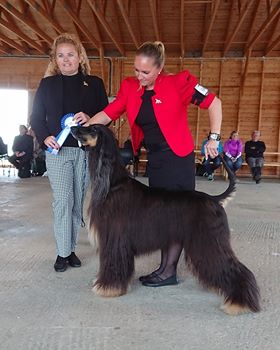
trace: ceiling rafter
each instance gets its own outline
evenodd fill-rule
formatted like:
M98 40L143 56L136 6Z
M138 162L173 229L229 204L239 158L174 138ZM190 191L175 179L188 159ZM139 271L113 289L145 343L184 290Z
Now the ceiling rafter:
M35 49L39 52L43 54L46 54L45 49L41 46L38 44L32 39L26 35L17 27L10 22L6 21L2 18L0 18L0 25L1 25L6 29L7 29L14 34L15 34L21 39L27 43L27 44Z
M119 33L119 37L121 42L125 41L123 40L123 36L122 34L120 21L121 17L118 15L118 11L117 10L118 6L116 1L114 1L113 4L113 11L116 18L116 21L117 31L115 32Z
M254 15L250 25L250 29L246 40L246 43L250 41L253 31L255 27L255 23L257 18L257 16L261 2L263 0L256 0L258 1L255 7L254 11Z
M12 48L8 45L2 41L1 42L1 38L0 40L2 52L7 54L10 55L12 54Z
M139 43L137 38L133 30L130 22L126 11L123 5L122 0L116 0L126 25L134 43L137 49L139 47Z
M22 47L22 46L15 42L15 40L12 40L6 36L4 34L0 33L0 40L7 44L11 47L15 48L18 51L26 55L27 54L29 53Z
M125 56L125 52L123 47L119 41L115 36L115 35L109 25L109 24L104 16L100 10L97 4L91 0L87 0L88 4L95 14L97 18L104 28L121 54L124 56Z
M14 7L11 4L4 0L0 0L0 6L6 11L12 15L32 30L50 45L52 45L51 44L53 40L36 24L32 21L24 14L23 14Z
M279 14L274 21L273 26L273 28L271 36L269 41L266 47L265 52L267 51L268 47L270 47L273 41L274 41L273 39L278 26L280 21L280 14Z
M209 37L212 30L212 28L214 24L215 18L220 4L220 0L216 0L213 12L211 16L211 18L209 26L205 37L203 46L202 51L202 56L204 55L206 47L207 47Z
M149 0L149 3L152 16L152 20L155 33L156 39L158 41L160 41L160 35L158 23L157 17L158 19L156 5L154 0Z
M183 59L185 55L184 38L184 0L181 0L180 3L180 44L181 56Z
M83 33L98 50L100 49L100 42L92 35L90 30L87 27L80 19L72 9L69 5L69 1L62 0L58 0L61 4L68 15Z
M244 20L249 10L251 5L256 2L254 1L256 0L248 0L246 4L242 14L233 32L227 42L224 48L223 56L224 55L225 57L225 55L229 49L232 44L234 39L240 28L243 23Z
M50 23L55 30L60 34L64 32L65 32L64 28L53 18L47 13L46 12L36 0L25 0L29 5L31 7L37 12L46 20Z
M280 35L278 35L278 37L266 48L265 55L267 55L276 47L280 44Z
M249 43L246 48L246 50L252 49L253 47L260 37L265 31L269 26L273 20L277 17L280 12L280 0L278 3L270 14L263 23L260 28L254 36Z
M227 30L225 38L224 47L225 49L226 44L229 40L230 34L231 25L233 21L234 13L234 9L235 1L232 1L231 4L229 13L229 17L228 21ZM225 54L226 53L223 53L223 57Z

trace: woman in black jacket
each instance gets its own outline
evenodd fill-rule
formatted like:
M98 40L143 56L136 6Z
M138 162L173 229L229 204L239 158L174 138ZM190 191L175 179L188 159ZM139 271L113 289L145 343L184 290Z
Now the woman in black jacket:
M100 111L108 104L108 100L103 82L99 77L89 75L90 65L84 48L79 40L73 34L62 34L54 40L50 57L50 62L44 77L41 81L35 97L31 119L31 125L36 135L38 142L47 148L46 155L47 172L53 193L54 230L57 248L57 258L53 268L58 272L64 272L68 265L75 267L81 266L81 260L74 254L77 241L79 227L83 222L83 204L85 192L87 172L87 161L86 152L80 147L70 133L62 145L56 136L61 132L64 127L62 117L76 116L76 121L83 124L89 120L91 116Z

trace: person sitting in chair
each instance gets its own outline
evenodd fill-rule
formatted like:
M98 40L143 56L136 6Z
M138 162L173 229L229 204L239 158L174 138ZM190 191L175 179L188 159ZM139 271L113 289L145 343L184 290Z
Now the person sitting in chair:
M7 154L7 146L4 142L1 136L0 138L0 156L3 156Z
M219 140L217 151L218 149L218 154L217 156L213 158L209 156L208 157L206 160L205 156L202 163L204 170L203 176L207 177L209 181L213 181L214 179L214 171L219 168L219 167L221 163L221 159L220 154L222 154L223 150L222 142L220 141ZM208 137L202 142L201 153L204 157L205 155L205 146L209 140L209 137Z
M259 140L261 134L260 131L256 130L252 133L251 140L246 142L245 145L245 155L246 161L248 164L251 170L253 178L257 184L261 181L261 170L263 166L264 162L264 159L263 154L266 149L265 143L264 142Z
M8 158L9 162L15 166L18 170L18 176L21 178L26 178L31 176L30 170L31 168L31 162L33 158L33 137L27 134L28 130L25 125L20 125L19 130L20 134L14 138L12 149L14 154Z

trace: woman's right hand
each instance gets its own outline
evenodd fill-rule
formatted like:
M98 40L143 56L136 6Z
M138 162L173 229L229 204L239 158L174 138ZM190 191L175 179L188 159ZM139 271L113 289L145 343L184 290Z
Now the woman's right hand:
M60 149L60 145L57 142L54 136L49 136L44 140L44 144L48 147L52 148L53 149L59 150Z

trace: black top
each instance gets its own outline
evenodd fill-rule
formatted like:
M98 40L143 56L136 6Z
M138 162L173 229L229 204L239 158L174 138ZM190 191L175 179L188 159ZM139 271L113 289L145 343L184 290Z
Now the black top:
M69 113L77 113L81 111L80 98L79 94L80 88L82 81L82 74L78 72L78 74L70 76L62 75L63 89L63 116ZM63 147L78 147L78 143L76 139L70 133L63 144Z
M253 158L263 157L263 154L266 149L265 143L262 141L256 141L250 140L252 141L247 141L245 144L245 152L246 158L252 157Z
M34 148L33 137L29 135L25 134L23 135L19 135L14 138L12 149L14 153L19 152L24 152L26 153L26 157L31 158L29 159L33 158L33 150Z
M33 108L31 116L31 126L35 133L39 144L43 145L46 138L51 135L56 136L61 132L61 118L68 113L74 113L82 111L90 116L92 116L104 109L108 103L107 96L103 81L99 77L79 74L72 76L55 75L42 79L39 86L34 99ZM63 146L78 146L76 140L69 135Z
M151 98L155 94L154 90L145 90L143 95L141 97L143 101L139 110L138 114L136 118L136 123L142 128L144 135L144 142L146 146L151 145L160 144L165 142L165 139L161 131L158 123L155 116Z

